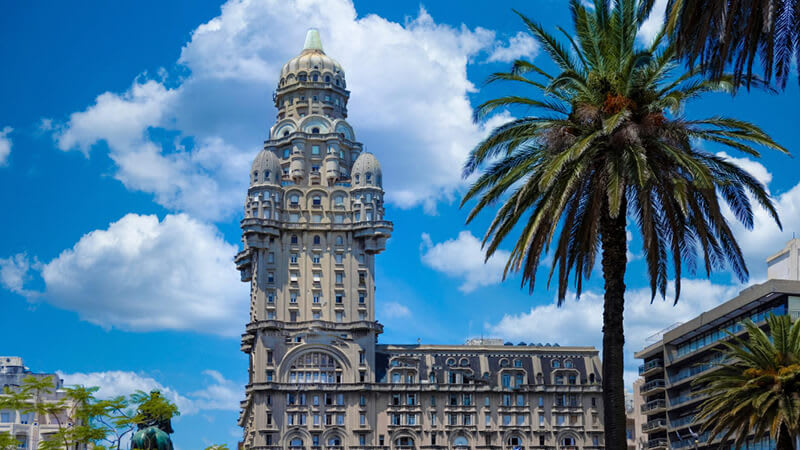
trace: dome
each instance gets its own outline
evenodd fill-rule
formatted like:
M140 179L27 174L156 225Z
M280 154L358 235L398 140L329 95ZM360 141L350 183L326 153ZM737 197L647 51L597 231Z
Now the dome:
M288 75L294 75L296 81L298 74L304 72L309 76L314 72L318 72L321 76L320 82L323 81L326 74L334 77L338 76L343 88L344 86L344 71L339 63L325 54L322 48L319 32L315 28L308 31L304 47L301 54L291 59L282 67L280 77L283 81Z
M354 186L369 186L371 185L381 187L382 185L382 172L381 167L376 157L371 153L367 152L363 152L358 157L354 163L351 172L351 178Z
M282 171L279 159L271 150L263 149L256 157L253 162L251 172L251 185L262 184L280 184L280 179Z

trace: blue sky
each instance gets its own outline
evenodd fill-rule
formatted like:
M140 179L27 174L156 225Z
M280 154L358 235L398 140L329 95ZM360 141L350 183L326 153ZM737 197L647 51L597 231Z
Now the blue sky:
M502 258L482 265L478 239L491 217L485 215L466 228L466 211L457 207L465 185L459 175L464 155L491 126L525 111L508 111L482 125L470 122L470 107L503 90L481 84L489 73L505 69L519 55L548 66L512 11L514 7L552 28L569 24L564 2L549 0L466 4L462 2L274 1L257 2L94 2L75 4L30 1L3 4L0 14L0 59L5 69L0 74L0 229L0 353L21 356L34 371L59 371L68 382L103 385L103 395L157 387L167 390L185 412L175 425L174 442L182 449L200 448L210 442L236 443L240 432L235 422L248 362L237 340L247 318L247 291L230 262L239 245L239 227L249 166L275 117L270 99L281 64L300 50L307 27L319 27L327 53L343 63L352 93L349 119L358 137L382 162L388 199L386 216L395 223L395 233L377 263L377 312L385 328L383 343L458 343L473 335L499 336L509 340L600 346L600 273L593 276L583 297L558 309L544 282L529 296L515 277L501 284ZM637 366L630 356L650 334L729 299L741 288L725 271L707 280L690 276L678 307L659 300L650 305L636 233L632 229L627 301L628 381ZM736 230L755 282L765 278L764 257L778 250L800 227L800 180L795 159L767 150L759 162L730 154L767 184L778 205L785 228L781 233L759 211L755 231ZM683 114L691 118L725 114L757 123L796 155L798 86L791 82L785 93L774 95L761 92L709 96L691 104Z

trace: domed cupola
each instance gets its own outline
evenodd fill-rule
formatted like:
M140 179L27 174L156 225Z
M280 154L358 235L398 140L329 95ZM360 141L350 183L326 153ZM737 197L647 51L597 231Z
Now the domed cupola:
M367 187L371 186L382 187L382 172L381 167L376 157L371 153L367 152L363 152L356 160L353 164L351 174L351 178L353 187Z
M304 47L301 54L291 59L282 67L280 77L281 83L290 84L298 82L311 82L330 83L345 89L345 75L340 64L332 58L326 55L322 48L319 32L315 29L310 29L307 34Z
M264 148L256 157L253 162L251 170L251 186L263 184L267 184L280 185L280 179L282 171L279 159L272 151Z

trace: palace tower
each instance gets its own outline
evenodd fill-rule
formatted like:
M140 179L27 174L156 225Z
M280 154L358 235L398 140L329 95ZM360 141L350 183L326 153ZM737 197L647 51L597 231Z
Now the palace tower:
M336 61L325 54L317 30L309 30L302 52L283 66L274 99L278 117L252 167L242 226L243 251L235 259L243 281L250 283L250 316L240 347L249 357L249 379L239 421L244 430L242 449L309 449L313 450L423 448L602 448L600 368L596 350L590 347L520 346L484 341L462 346L407 345L376 345L382 327L375 318L375 256L383 250L394 226L384 219L384 197L381 167L374 155L365 151L346 119L349 96L344 71Z

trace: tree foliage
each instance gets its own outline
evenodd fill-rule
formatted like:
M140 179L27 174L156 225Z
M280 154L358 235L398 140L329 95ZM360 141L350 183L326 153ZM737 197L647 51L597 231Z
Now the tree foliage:
M796 0L706 0L702 1L686 0L669 0L666 18L669 33L680 55L686 58L690 65L698 65L714 78L720 78L727 68L731 67L737 79L742 80L752 77L754 63L759 60L766 80L770 81L773 75L778 86L785 87L793 66L800 65L800 2ZM646 0L640 14L647 15L653 7L655 0Z
M669 279L673 279L676 303L680 295L682 274L700 269L706 274L728 267L741 280L747 280L749 270L722 210L725 204L746 228L754 226L751 198L780 224L778 215L763 185L739 166L700 147L701 141L724 146L757 158L761 147L788 152L756 125L736 118L721 116L695 119L682 116L686 103L709 92L732 92L739 82L735 76L722 75L715 80L704 79L699 68L687 70L677 60L676 45L666 42L663 30L648 48L637 45L637 35L643 20L637 0L595 0L593 9L585 8L580 0L569 0L574 32L557 27L562 39L548 32L542 25L518 13L557 70L551 73L527 60L514 61L510 71L493 74L487 82L508 84L516 92L486 101L476 108L475 119L479 121L500 108L522 108L541 112L520 118L496 128L472 150L464 168L464 176L480 173L463 198L462 206L474 200L467 222L489 207L498 209L483 238L487 260L508 239L513 245L503 276L520 271L522 284L533 290L541 258L551 250L553 259L547 279L558 283L558 302L565 300L571 281L579 297L600 256L605 284L604 304L603 379L607 448L625 448L623 371L623 317L628 221L639 230L652 296L666 296ZM751 83L763 85L757 78L746 78Z
M767 320L769 335L750 320L743 323L747 335L746 339L734 337L731 341L723 342L725 362L714 370L698 377L694 384L701 386L700 394L709 396L703 403L696 419L704 422L704 430L710 430L710 440L720 436L724 440L735 439L734 444L739 449L750 435L761 436L768 434L777 441L777 450L794 448L793 442L800 434L800 319L792 325L790 317L770 315Z

